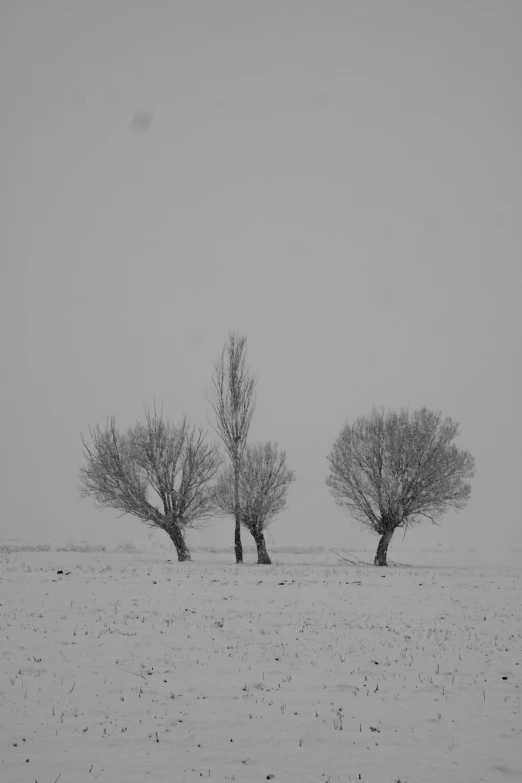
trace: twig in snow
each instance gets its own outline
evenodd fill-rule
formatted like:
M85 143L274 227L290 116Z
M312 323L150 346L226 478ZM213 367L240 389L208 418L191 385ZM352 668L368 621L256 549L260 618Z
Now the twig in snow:
M346 562L352 565L371 566L372 564L368 562L361 560L354 555L347 553L350 557L344 557L337 552L333 550L329 550L344 562Z
M347 553L350 557L344 557L337 552L333 550L329 550L344 562L351 564L349 565L366 566L373 566L373 563L361 560L353 554ZM411 568L411 565L399 563L395 561L388 560L388 565L396 567L400 567Z
M397 567L412 568L414 567L409 564L405 564L397 562L390 560L388 560L389 565L390 565Z
M133 672L122 667L120 667L122 670L135 676L140 676L144 679L146 680L146 678L144 674L141 671L138 673Z

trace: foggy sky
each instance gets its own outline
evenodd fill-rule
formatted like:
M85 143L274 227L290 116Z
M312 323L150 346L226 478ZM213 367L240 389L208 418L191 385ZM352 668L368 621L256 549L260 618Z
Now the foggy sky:
M2 535L37 541L86 538L96 541L145 537L148 531L137 521L79 499L77 477L81 456L80 433L115 413L122 429L143 417L143 405L162 399L166 417L208 427L212 370L231 329L247 334L249 366L259 378L251 440L277 440L296 475L287 510L271 527L277 544L359 541L359 526L335 506L325 486L326 455L343 425L376 406L438 409L461 424L459 444L477 457L472 499L464 513L447 515L440 529L427 524L406 534L418 546L475 547L481 551L522 546L520 517L522 161L522 5L517 0L410 2L213 2L4 0L0 8L0 126L2 246ZM217 522L205 540L232 545L233 521Z

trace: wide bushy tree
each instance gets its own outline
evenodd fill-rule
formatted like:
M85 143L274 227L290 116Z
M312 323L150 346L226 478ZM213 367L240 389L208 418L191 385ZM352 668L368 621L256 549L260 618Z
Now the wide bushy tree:
M214 513L212 482L217 475L222 462L217 445L208 445L204 431L190 427L185 419L177 425L164 421L161 413L146 411L146 421L135 425L122 434L118 430L113 416L103 429L98 425L90 430L90 444L82 436L84 463L80 469L80 492L83 497L92 497L99 508L112 508L138 518L149 526L163 530L169 535L175 547L180 561L191 560L190 552L185 539L185 529L198 526Z
M215 394L211 402L216 418L216 430L223 442L226 452L230 459L233 473L235 521L234 542L236 563L243 563L243 555L240 531L239 485L243 454L246 445L248 432L255 408L255 399L254 394L256 379L250 372L246 363L246 336L230 332L228 343L215 367L213 378Z
M354 424L345 426L336 440L328 457L330 471L326 481L337 504L348 509L352 517L380 536L374 565L387 566L387 549L396 528L406 528L425 519L436 524L449 509L463 509L470 496L471 490L470 481L474 474L474 459L468 451L458 449L454 442L459 433L459 425L450 419L424 408L414 412L403 409L398 413L374 409L369 417L359 417Z
M288 469L286 462L286 453L278 449L277 445L268 442L264 444L247 445L244 451L238 486L238 492L236 498L234 467L230 465L221 473L216 484L214 496L216 505L222 514L234 515L239 512L241 524L249 530L256 543L259 564L271 564L266 548L264 532L272 520L285 508L289 485L295 478L294 473Z

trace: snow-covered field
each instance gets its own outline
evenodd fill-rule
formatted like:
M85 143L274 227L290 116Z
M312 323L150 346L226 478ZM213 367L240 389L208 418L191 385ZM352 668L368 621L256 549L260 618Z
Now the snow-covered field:
M464 783L522 780L521 670L522 666L521 569L518 565L487 567L469 561L457 566L433 552L432 567L384 568L342 565L332 553L276 553L274 566L234 565L232 553L196 552L192 563L178 564L173 553L52 552L16 553L0 564L0 779L6 783L65 783L169 781L292 781L321 783L362 780L366 783Z

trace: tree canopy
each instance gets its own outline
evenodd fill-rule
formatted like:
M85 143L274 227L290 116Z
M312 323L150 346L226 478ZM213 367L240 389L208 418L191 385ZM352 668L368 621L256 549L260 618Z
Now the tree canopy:
M471 489L470 481L474 473L474 459L469 452L458 449L454 442L459 432L459 426L451 419L423 408L414 412L403 409L398 413L374 409L369 417L360 417L351 425L346 425L336 440L328 457L330 471L326 482L337 504L348 509L352 517L382 537L375 564L386 564L386 552L394 530L399 527L405 528L426 519L436 524L449 509L462 509L470 497Z
M277 445L269 443L247 444L244 452L238 486L239 512L241 524L247 528L254 538L258 547L258 554L261 558L264 545L264 531L273 519L285 508L289 485L295 478L294 473L288 469L286 462L286 453L278 449ZM216 505L222 513L232 515L237 512L233 466L229 465L221 472L216 485L214 495Z
M80 469L80 492L83 497L92 497L99 508L112 508L140 519L149 526L161 528L168 533L177 549L179 559L191 559L183 535L185 527L194 527L214 514L214 504L210 484L216 476L222 461L216 445L208 445L204 431L189 427L185 418L177 425L164 421L160 412L146 410L146 423L139 423L122 434L118 430L113 416L103 429L98 425L90 430L90 444L82 437L84 463Z

